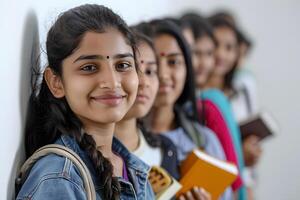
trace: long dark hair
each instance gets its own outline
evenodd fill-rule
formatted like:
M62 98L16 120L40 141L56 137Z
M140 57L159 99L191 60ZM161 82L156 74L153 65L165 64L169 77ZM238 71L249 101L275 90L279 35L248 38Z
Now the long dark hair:
M68 135L76 139L81 148L86 152L94 165L98 177L103 187L103 195L104 199L118 199L120 192L120 187L117 179L112 177L113 173L113 167L109 160L104 157L101 152L96 149L96 144L92 136L82 132L82 123L70 108L65 98L55 98L50 91L44 78L43 79L39 91L35 86L29 100L27 119L25 129L25 140L26 156L29 157L38 148L47 144L55 142L61 135ZM134 54L136 47L134 37L127 25L122 19L111 10L103 6L97 5L88 4L73 8L61 14L50 29L47 36L46 46L49 68L57 75L62 77L62 64L63 60L73 53L78 46L84 35L87 31L91 31L99 33L105 32L108 28L112 28L116 29L122 33L126 41L133 49Z
M175 104L175 107L183 108L186 104L187 103L191 103L192 107L192 112L190 112L188 117L189 117L194 120L198 121L196 102L194 77L193 74L193 69L190 49L188 45L181 32L180 27L173 22L169 20L155 20L151 22L150 22L153 27L153 36L161 35L162 34L166 34L170 35L175 38L183 54L187 72L184 87L182 92Z

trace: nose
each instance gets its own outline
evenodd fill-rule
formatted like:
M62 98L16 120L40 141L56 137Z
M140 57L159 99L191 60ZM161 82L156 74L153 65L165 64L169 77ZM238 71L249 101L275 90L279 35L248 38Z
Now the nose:
M117 71L115 70L113 65L109 64L108 64L104 66L103 66L101 70L102 70L100 74L99 75L99 84L100 88L105 89L115 89L121 87L121 84L120 77Z
M225 56L225 51L224 47L220 46L218 46L216 50L216 58L219 59L223 59L226 55Z
M139 75L139 88L146 88L150 86L150 82L149 79L144 71L141 71Z
M160 64L158 72L158 76L160 81L163 81L170 78L171 74L170 76L171 71L170 67L167 64L167 60L163 59L160 59Z
M197 68L199 64L199 60L198 55L194 54L193 53L192 60L192 61L194 68Z

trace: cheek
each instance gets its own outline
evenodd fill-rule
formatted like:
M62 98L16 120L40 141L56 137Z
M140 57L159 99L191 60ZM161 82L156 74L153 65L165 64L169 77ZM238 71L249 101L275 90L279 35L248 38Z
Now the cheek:
M232 65L234 63L237 58L237 56L236 52L233 51L229 53L228 58L229 61Z
M66 97L70 99L71 100L81 99L87 97L90 91L91 93L93 86L93 80L89 79L76 78L76 77L74 78L65 80L64 86Z
M156 79L151 80L150 88L151 94L150 99L151 97L150 101L152 104L155 99L156 98L159 86L159 82L157 77Z
M132 73L123 78L122 83L124 89L127 93L135 98L137 93L138 87L139 82L137 73L136 72L132 72Z
M187 74L185 67L185 66L180 67L182 68L176 69L176 84L180 86L180 88L183 88L185 82L186 76L186 72Z
M207 70L211 71L211 69L212 71L215 65L215 60L213 56L211 59L210 57L207 65Z

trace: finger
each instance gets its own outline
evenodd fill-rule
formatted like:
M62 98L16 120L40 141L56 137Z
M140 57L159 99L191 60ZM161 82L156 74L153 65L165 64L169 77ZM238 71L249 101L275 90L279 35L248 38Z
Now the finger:
M209 192L202 188L199 189L203 198L203 200L211 200L211 196Z
M184 195L180 195L178 199L179 200L186 200L185 196Z
M187 191L185 195L187 200L195 200L193 195L191 191L188 191L188 193Z
M202 200L203 199L201 193L201 192L199 188L200 187L193 187L192 191L193 195L194 196L196 200Z

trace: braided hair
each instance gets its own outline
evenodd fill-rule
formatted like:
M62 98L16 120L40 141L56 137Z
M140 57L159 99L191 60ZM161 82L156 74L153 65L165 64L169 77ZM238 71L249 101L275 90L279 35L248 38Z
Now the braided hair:
M113 175L113 167L109 160L103 156L101 152L97 150L96 144L92 136L82 132L83 124L70 108L65 98L56 98L50 91L44 78L43 79L40 87L33 87L32 93L29 100L25 130L25 141L26 157L28 158L34 151L43 146L54 142L62 135L68 135L74 138L82 149L86 152L93 164L101 185L103 185L103 198L109 200L114 199L118 199L120 194L120 186L117 180ZM119 31L124 37L126 41L132 48L135 53L136 46L134 36L124 20L110 9L100 5L90 4L86 4L71 9L61 14L48 32L46 44L47 56L49 67L56 76L62 76L62 63L64 59L71 55L78 46L84 35L88 31L102 33L109 28L113 28Z

